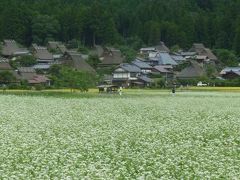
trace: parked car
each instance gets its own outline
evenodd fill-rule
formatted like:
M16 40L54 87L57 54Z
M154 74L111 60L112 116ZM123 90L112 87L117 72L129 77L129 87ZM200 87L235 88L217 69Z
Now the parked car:
M201 86L199 87L203 86L207 86L209 85L200 81L197 83L197 86Z

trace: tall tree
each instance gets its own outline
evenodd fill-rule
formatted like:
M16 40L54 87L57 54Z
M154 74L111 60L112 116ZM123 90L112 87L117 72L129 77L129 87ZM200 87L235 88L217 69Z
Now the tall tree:
M240 55L240 24L239 24L236 30L236 32L234 40L233 48L238 55Z
M57 20L53 17L47 15L43 15L39 14L33 20L32 28L33 40L34 42L42 45L46 43L49 40L55 39L57 36L59 29L59 24Z

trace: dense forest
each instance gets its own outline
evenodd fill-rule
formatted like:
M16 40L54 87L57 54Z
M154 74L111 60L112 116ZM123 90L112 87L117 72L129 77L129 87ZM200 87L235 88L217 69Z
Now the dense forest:
M44 44L49 40L57 40L65 42L75 39L79 40L83 45L90 46L94 44L127 44L137 48L141 45L152 45L158 43L160 40L165 42L170 47L176 45L185 48L190 47L193 42L202 42L207 46L213 48L221 48L233 50L240 55L240 0L20 0L0 0L0 39L12 38L25 45L29 45L33 42L40 44Z

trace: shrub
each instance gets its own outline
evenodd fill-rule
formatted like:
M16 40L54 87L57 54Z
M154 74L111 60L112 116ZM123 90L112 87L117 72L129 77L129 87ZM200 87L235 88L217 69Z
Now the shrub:
M34 86L35 88L35 90L40 91L44 89L44 86L40 84Z

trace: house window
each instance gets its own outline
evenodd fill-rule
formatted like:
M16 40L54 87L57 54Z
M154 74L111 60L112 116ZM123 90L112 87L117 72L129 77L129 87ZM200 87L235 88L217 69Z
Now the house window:
M137 73L130 73L130 77L137 77Z
M124 78L128 78L128 74L126 73L116 73L112 76L114 76L114 78L120 78L118 79Z

